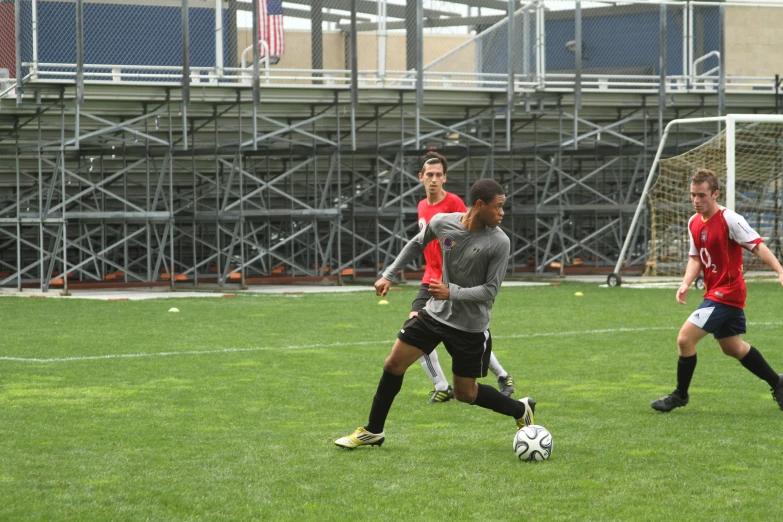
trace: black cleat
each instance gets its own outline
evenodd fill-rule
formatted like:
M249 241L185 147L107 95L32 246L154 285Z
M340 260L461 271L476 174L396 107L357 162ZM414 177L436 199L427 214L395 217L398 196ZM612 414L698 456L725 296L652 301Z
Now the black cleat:
M779 376L779 381L776 387L771 389L771 393L773 397L777 403L780 409L783 410L783 374Z
M689 397L682 398L679 394L677 390L668 395L659 399L652 401L651 406L654 409L661 412L668 412L676 408L686 406L689 401ZM781 396L783 399L783 389L781 392Z
M514 392L514 380L511 374L507 374L507 377L498 377L498 385L500 392L504 395L508 397L512 396Z
M450 384L447 389L448 390L443 391L433 390L430 399L428 400L428 404L442 403L454 398L454 394L453 389Z

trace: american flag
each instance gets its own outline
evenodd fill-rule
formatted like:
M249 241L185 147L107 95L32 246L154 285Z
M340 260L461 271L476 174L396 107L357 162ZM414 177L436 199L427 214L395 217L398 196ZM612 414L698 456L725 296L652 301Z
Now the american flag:
M270 56L281 56L284 51L284 40L282 0L258 0L259 4L258 14L259 42L266 41L268 45ZM266 53L263 45L260 45L260 56L265 56Z

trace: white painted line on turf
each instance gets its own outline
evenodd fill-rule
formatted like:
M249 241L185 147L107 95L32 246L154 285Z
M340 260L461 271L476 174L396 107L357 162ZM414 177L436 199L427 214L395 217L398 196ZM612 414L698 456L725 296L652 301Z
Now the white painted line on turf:
M391 343L394 341L388 340L376 341L341 342L329 343L318 343L303 345L296 345L281 347L274 347L270 346L264 347L232 348L228 348L212 350L201 350L168 352L148 353L126 354L111 354L94 356L51 358L0 357L0 361L47 363L100 360L110 359L131 358L163 357L183 355L202 355L261 351L272 350L292 350L316 348L349 346L368 345L387 343Z
M557 337L575 335L585 335L610 333L639 332L661 330L679 330L679 327L665 326L667 327L651 327L629 328L598 329L592 330L557 332L547 332L527 334L516 334L500 336L493 336L493 339L512 339L525 338L548 337Z
M35 358L0 356L0 361L35 363L54 363L133 358L165 357L187 355L203 355L278 350L300 350L304 349L391 344L395 340L378 340L376 341L340 342L328 343L317 343L301 345L252 347L244 348L228 348L212 350L200 350L148 353L126 354L112 354L93 356L50 358ZM545 337L562 337L566 336L621 333L669 330L674 331L679 330L679 327L669 326L659 327L617 328L556 332L547 332L493 336L494 339L519 339ZM749 322L748 324L754 326L783 326L783 322Z

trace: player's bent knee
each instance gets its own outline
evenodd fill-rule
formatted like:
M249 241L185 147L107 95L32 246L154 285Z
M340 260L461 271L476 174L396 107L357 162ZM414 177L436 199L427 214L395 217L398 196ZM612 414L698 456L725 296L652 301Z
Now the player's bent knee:
M678 350L680 355L687 356L693 355L696 351L696 344L690 337L680 334L677 339Z
M463 390L455 387L454 392L455 399L460 402L469 403L473 403L475 400L477 395L475 390Z
M407 369L408 365L405 365L396 360L391 357L388 357L385 362L383 368L386 371L396 375L403 375Z

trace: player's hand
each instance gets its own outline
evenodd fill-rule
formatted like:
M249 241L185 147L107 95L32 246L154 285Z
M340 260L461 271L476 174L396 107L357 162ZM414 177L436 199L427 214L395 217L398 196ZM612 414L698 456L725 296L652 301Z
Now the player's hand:
M419 312L415 311L411 311L409 315L409 319L411 319L419 315Z
M374 285L376 292L376 296L385 296L388 292L391 286L392 281L383 277L376 281Z
M449 300L450 292L448 286L441 281L430 279L429 292L432 297L438 300Z
M780 282L782 286L783 284L783 272L779 274L779 282Z
M686 303L685 299L689 291L689 285L684 284L683 282L677 291L676 298L679 303L685 305Z

